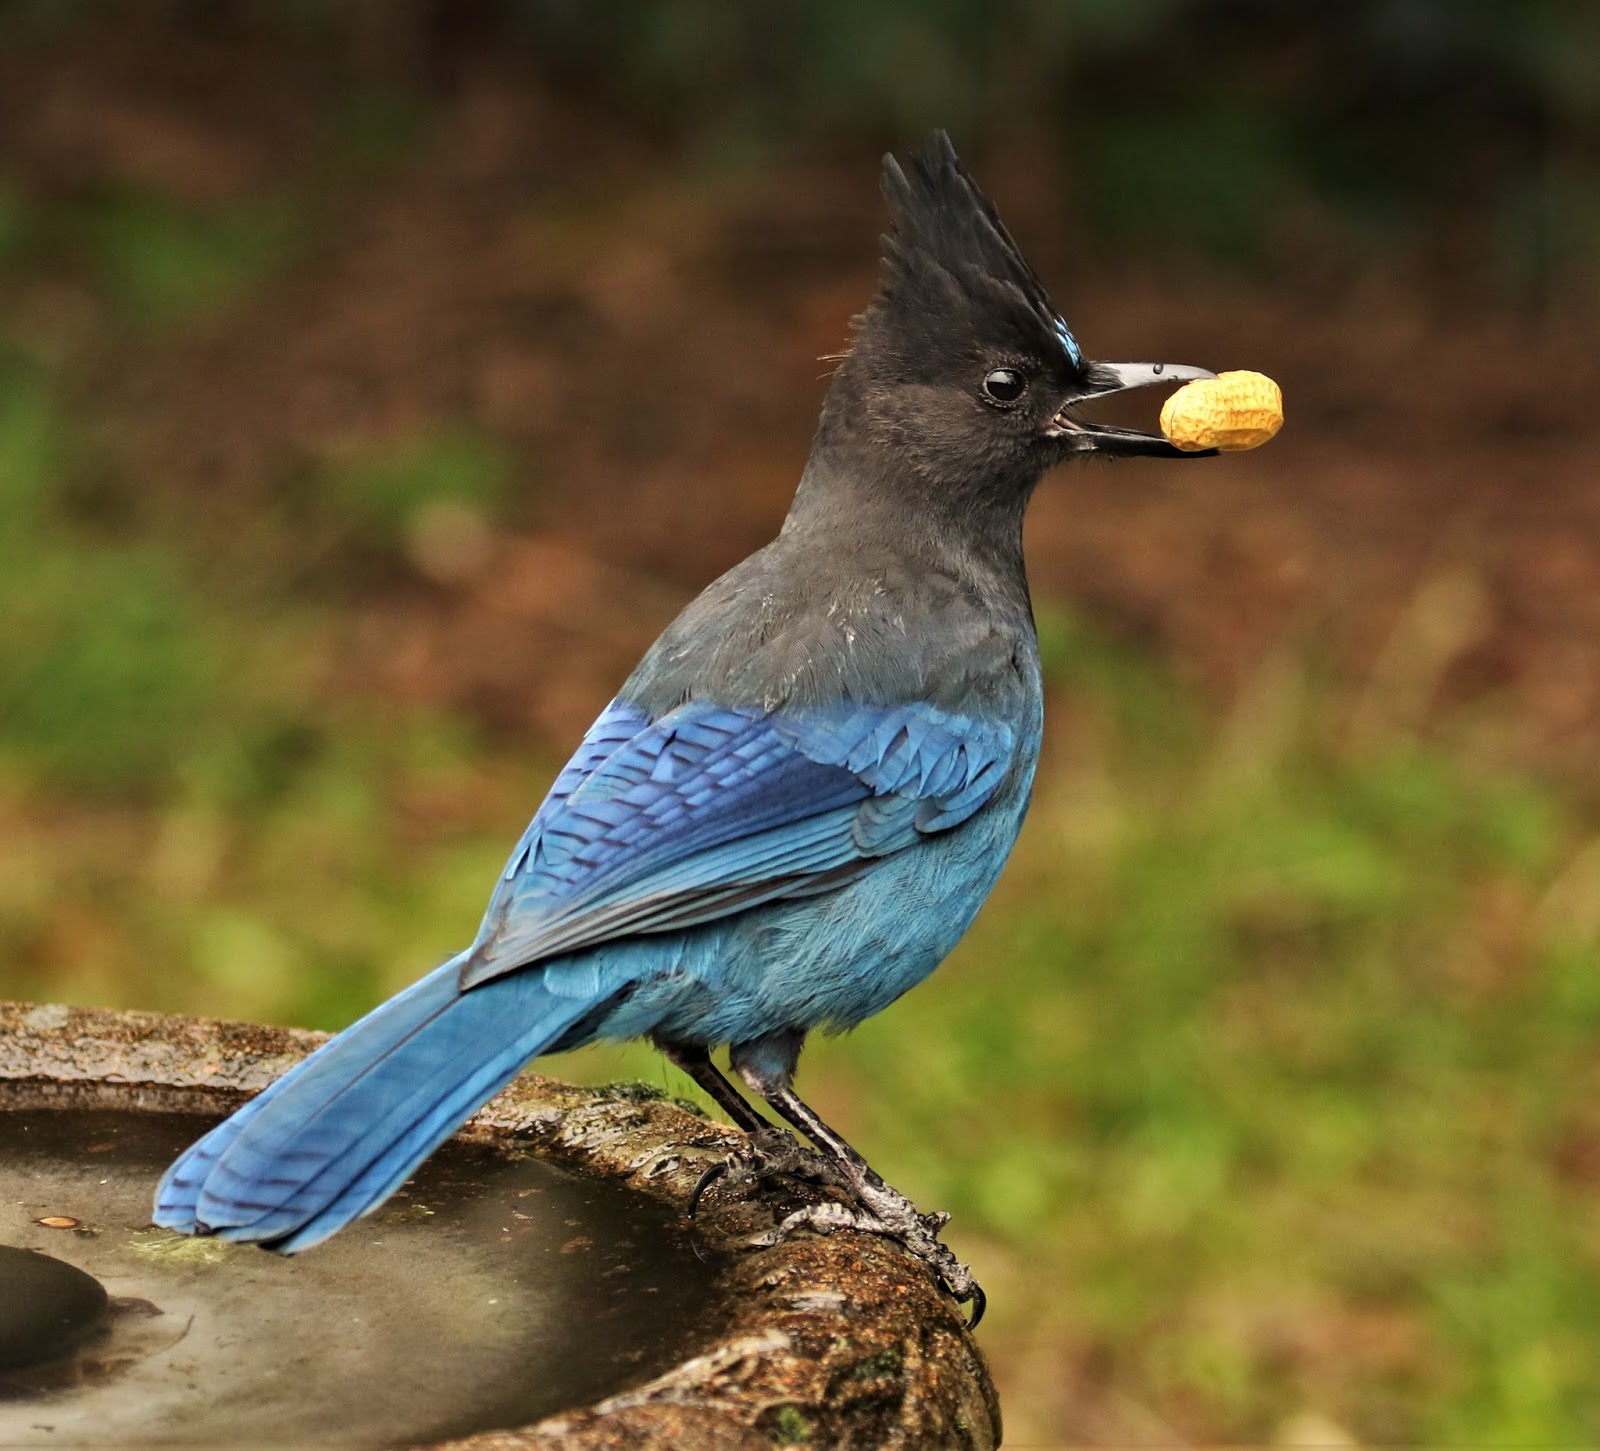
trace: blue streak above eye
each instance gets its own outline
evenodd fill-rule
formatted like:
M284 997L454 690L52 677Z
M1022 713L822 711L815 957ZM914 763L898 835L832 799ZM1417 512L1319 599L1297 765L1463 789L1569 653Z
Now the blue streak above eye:
M1073 366L1082 367L1083 357L1079 346L1065 321L1058 317L1055 322L1055 332Z

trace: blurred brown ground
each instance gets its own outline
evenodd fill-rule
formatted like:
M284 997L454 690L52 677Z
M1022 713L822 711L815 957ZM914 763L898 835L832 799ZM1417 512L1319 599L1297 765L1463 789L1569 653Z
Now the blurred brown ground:
M205 520L248 519L357 438L401 436L442 418L469 419L513 448L533 496L526 527L461 560L354 593L338 689L462 705L500 727L572 738L681 598L773 533L804 459L828 364L874 284L875 156L812 160L766 172L696 173L570 94L556 97L487 55L455 80L407 156L354 180L318 186L313 246L236 310L155 340L118 329L71 280L30 279L16 314L71 354L67 376L98 417L106 468ZM1419 725L1443 702L1515 719L1516 752L1586 777L1600 702L1600 437L1592 331L1553 309L1542 318L1442 304L1405 268L1277 284L1063 257L1049 156L1027 142L974 161L1092 354L1253 367L1283 382L1289 426L1261 453L1208 464L1090 469L1046 481L1032 518L1030 554L1038 593L1079 603L1107 628L1157 645L1216 700L1231 698L1289 641L1325 662L1359 716L1365 685L1387 668L1405 675ZM0 57L0 156L29 189L46 195L124 186L204 206L303 185L320 164L314 84L248 47L158 30L159 47L111 20Z

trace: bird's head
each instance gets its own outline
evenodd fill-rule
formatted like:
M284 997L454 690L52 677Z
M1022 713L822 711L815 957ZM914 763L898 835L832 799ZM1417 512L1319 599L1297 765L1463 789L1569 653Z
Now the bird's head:
M1198 457L1178 450L1160 436L1092 421L1074 412L1082 403L1124 390L1215 376L1207 369L1178 364L1097 362L1087 359L1047 292L943 132L935 132L924 151L905 166L887 156L882 183L894 226L884 239L882 286L861 318L838 381L859 422L929 479L949 484L987 480L991 487L1030 487L1048 467L1071 456Z

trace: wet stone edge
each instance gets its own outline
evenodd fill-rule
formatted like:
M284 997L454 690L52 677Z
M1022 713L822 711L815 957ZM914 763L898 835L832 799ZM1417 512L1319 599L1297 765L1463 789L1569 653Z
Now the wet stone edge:
M802 1235L772 1249L748 1250L744 1242L792 1210L829 1192L787 1183L733 1196L713 1192L701 1205L694 1233L725 1264L702 1317L704 1350L659 1377L594 1404L511 1430L483 1433L436 1444L431 1451L514 1451L692 1446L729 1451L771 1446L925 1448L983 1451L1000 1443L1000 1411L988 1368L960 1313L919 1262L894 1243L866 1234ZM325 1034L214 1020L0 1001L0 1108L118 1108L157 1112L227 1112L325 1040ZM682 1212L702 1171L740 1141L740 1135L636 1083L590 1090L526 1073L469 1121L458 1137L512 1151L527 1151L590 1175L611 1177Z

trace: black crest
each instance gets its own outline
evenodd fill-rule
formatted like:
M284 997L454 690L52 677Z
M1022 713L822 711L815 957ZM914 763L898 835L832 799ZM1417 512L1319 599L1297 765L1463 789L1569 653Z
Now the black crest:
M1021 333L1032 347L1059 346L1073 370L1082 366L1082 354L1037 273L1029 266L992 204L957 155L946 132L935 131L922 152L912 156L906 168L893 155L885 156L882 189L891 211L893 230L883 238L883 279L881 291L869 315L900 312L975 312Z

